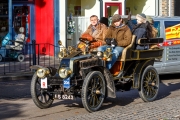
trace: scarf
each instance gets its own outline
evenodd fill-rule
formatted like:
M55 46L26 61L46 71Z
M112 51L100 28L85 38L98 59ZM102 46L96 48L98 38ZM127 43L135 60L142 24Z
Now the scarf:
M120 28L124 26L126 24L119 24L121 25L114 27L116 28Z

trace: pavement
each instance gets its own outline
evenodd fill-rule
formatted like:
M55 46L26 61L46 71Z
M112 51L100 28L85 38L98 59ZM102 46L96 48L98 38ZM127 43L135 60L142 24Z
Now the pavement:
M34 73L35 72L28 71L30 72L22 72L12 73L8 73L4 75L0 75L0 81L14 80L30 80L32 77Z

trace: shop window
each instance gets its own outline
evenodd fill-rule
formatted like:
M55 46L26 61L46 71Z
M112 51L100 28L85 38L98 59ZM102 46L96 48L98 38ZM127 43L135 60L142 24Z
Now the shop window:
M157 37L160 37L160 21L154 21L154 27L158 30L158 34Z
M7 1L3 1L5 2L0 3L0 44L2 40L4 37L5 37L8 32L8 5Z

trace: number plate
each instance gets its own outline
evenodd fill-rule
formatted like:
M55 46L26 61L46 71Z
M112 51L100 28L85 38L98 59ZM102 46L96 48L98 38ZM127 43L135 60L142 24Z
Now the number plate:
M42 78L41 81L41 88L47 88L47 78Z
M70 77L66 79L65 78L63 82L64 88L70 88Z
M55 97L55 98L60 99L69 99L73 100L74 98L74 96L72 95L63 95L61 96L60 94L56 94Z

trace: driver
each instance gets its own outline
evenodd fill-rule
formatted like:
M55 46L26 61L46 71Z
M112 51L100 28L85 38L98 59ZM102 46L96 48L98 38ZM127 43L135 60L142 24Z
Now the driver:
M130 29L127 25L123 24L123 20L119 14L115 14L112 18L112 23L109 28L106 35L105 40L107 44L107 45L102 46L98 48L98 51L104 52L108 47L111 47L108 45L112 45L116 47L113 47L113 51L111 52L113 52L112 61L107 62L107 68L110 69L111 69L111 68L114 64L118 58L120 56L121 56L123 49L131 43L132 38L132 34Z
M99 22L98 17L96 15L92 15L90 18L90 23L91 23L88 27L86 31L80 36L83 38L89 38L89 39L91 42L93 38L93 41L90 46L90 50L96 50L96 48L100 46L105 44L105 41L104 40L106 32L108 28L105 24ZM82 49L80 50L85 50L85 44L84 46L82 42L80 42L78 46L78 48Z

